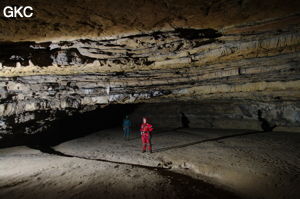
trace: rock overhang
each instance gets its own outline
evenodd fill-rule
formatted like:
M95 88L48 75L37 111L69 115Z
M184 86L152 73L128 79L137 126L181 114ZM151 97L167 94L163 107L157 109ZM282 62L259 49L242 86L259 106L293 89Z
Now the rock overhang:
M299 28L300 16L296 1L285 2L261 1L220 1L216 2L200 1L147 1L143 4L136 1L83 1L74 1L72 5L65 1L52 1L42 5L39 1L30 1L37 12L33 19L0 19L2 30L0 37L0 84L1 96L0 111L1 131L11 130L17 124L35 120L37 112L43 111L51 116L42 120L54 120L56 111L74 112L93 109L88 107L99 107L114 103L121 104L146 102L151 103L180 102L207 103L223 102L268 103L273 107L280 107L279 114L290 108L296 115L299 111L300 86L299 61ZM263 107L267 110L269 106L261 105L256 107ZM275 105L279 103L286 104L281 106Z
M212 1L200 0L165 0L161 1L153 0L140 1L132 0L118 0L114 1L104 0L99 1L95 0L78 0L74 1L60 0L54 0L50 1L44 0L1 0L0 5L1 10L6 6L24 6L29 5L33 7L35 15L31 18L5 18L1 12L1 28L0 41L57 41L74 40L84 38L108 37L116 35L132 35L152 31L168 30L178 28L190 28L201 29L210 28L219 30L225 27L254 22L269 19L288 16L287 15L299 12L299 2L291 0L283 1L266 0L264 1L253 0L247 1L243 0L239 1L231 0Z

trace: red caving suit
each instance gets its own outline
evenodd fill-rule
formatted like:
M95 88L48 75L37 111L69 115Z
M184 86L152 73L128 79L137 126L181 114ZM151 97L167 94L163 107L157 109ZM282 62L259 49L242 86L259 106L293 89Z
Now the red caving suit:
M141 131L141 135L143 146L143 151L146 151L146 147L148 143L148 148L152 153L151 141L151 137L150 132L154 131L153 130L152 125L148 123L142 123L140 131Z

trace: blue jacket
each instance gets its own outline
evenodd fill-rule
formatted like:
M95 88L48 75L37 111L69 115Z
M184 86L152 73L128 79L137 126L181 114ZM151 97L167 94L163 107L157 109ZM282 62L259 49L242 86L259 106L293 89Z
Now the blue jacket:
M123 122L123 127L131 127L131 121L127 119L124 119Z

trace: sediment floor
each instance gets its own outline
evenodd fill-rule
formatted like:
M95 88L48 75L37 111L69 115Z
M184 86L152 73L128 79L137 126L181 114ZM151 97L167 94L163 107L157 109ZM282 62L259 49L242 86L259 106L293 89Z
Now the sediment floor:
M243 130L218 130L196 129L158 130L153 132L152 140L153 146L153 153L141 153L141 142L138 131L133 131L128 141L123 138L121 129L111 129L98 132L53 146L38 145L32 146L20 146L0 149L0 198L123 198L287 198L291 199L300 197L300 145L300 134L279 132L267 133Z

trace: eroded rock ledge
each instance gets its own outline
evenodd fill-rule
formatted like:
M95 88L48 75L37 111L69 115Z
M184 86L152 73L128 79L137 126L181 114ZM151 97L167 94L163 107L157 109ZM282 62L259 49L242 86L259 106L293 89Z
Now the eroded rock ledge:
M60 67L67 66L86 66L90 65L94 67L104 67L109 68L114 67L116 71L124 68L128 68L153 65L157 66L174 63L188 63L192 61L191 49L194 53L200 47L204 45L214 43L222 34L212 29L175 29L174 31L158 32L154 32L147 34L130 35L118 38L116 37L101 40L83 39L71 41L51 42L42 43L28 42L20 42L14 43L8 42L0 43L2 49L7 49L1 53L1 60L3 68L19 66L36 66L40 67L47 66L56 66ZM79 70L75 71L71 68L74 72L80 72ZM178 61L178 53L180 57Z
M265 20L250 24L228 27L218 30L211 29L179 28L166 31L160 31L98 39L93 38L61 41L57 42L10 42L0 43L1 49L7 49L0 52L1 67L0 72L0 130L1 134L14 133L16 126L27 127L22 133L35 133L43 130L45 124L57 119L57 113L62 111L70 115L75 112L82 112L91 110L114 103L165 102L194 102L198 103L243 102L251 109L251 102L263 104L255 106L268 111L268 107L286 107L278 109L278 117L274 116L283 127L300 127L300 109L299 105L300 93L300 50L300 33L299 24L300 18L298 14L280 18ZM257 119L253 112L247 117L253 120Z

